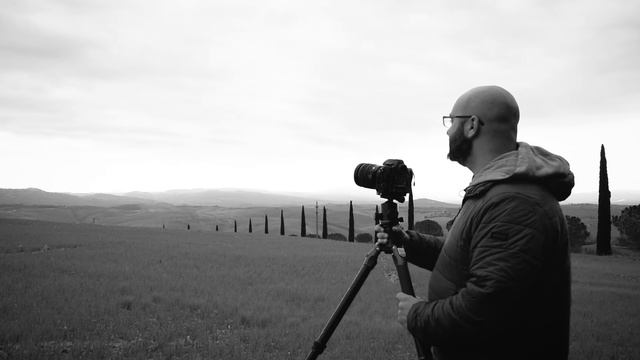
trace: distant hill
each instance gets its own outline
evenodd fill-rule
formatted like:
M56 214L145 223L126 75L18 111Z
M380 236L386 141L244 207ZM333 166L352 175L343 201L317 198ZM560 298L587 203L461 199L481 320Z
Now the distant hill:
M187 190L152 193L133 192L122 195L104 194L78 194L52 193L33 188L25 189L0 189L0 218L40 220L60 222L145 227L161 227L185 229L188 223L193 231L214 231L217 224L222 232L232 231L235 220L240 232L247 232L250 218L255 232L263 232L265 215L267 215L271 232L279 232L280 210L284 211L286 235L300 234L301 206L305 206L307 233L314 234L316 227L315 201L319 203L319 227L321 232L322 208L326 207L330 232L347 233L349 200L337 201L325 201L309 197L273 194L236 190ZM425 199L415 199L415 220L432 219L443 225L455 216L460 205ZM383 203L382 199L364 200L353 199L356 233L372 231L373 217L376 205ZM587 226L591 234L590 241L594 241L597 230L597 204L570 204L562 203L564 214L579 217ZM611 215L618 215L626 205L612 202ZM407 210L408 206L406 202L398 205L400 216L408 220ZM617 229L612 227L612 240L618 237Z
M26 189L0 189L0 205L26 205L30 206L37 205L60 206L93 206L108 207L129 204L147 204L157 202L145 199L107 194L86 194L78 195L63 193L48 192L35 188L28 188Z
M162 192L131 192L119 195L113 194L76 194L48 192L34 188L26 189L0 189L0 205L15 205L82 206L90 206L109 207L132 204L150 204L165 203L180 206L217 206L233 208L238 207L278 207L299 206L318 202L322 204L344 204L352 200L356 203L363 204L377 204L382 203L383 199L366 200L352 199L345 195L344 200L336 200L335 195L331 200L323 199L322 196L304 195L299 196L260 192L256 191L207 189L201 190L173 190ZM414 201L415 206L426 207L447 207L458 208L458 204L450 204L429 199L418 199Z
M237 190L171 190L163 192L131 192L123 194L126 196L164 202L176 205L207 206L241 207L264 206L288 206L314 202L321 199L315 199L304 197L300 197L251 191Z
M164 192L131 192L123 194L131 197L140 198L164 202L176 205L205 206L240 207L283 206L298 206L304 204L313 204L317 201L321 203L347 203L351 200L348 196L344 196L344 200L338 202L333 196L331 200L323 199L323 196L315 197L311 195L305 196L295 196L243 190L173 190ZM459 207L459 205L446 203L428 199L418 199L414 201L415 206L432 207ZM352 199L356 202L363 204L375 204L382 203L383 199L373 200L368 200Z
M121 196L109 194L75 194L51 193L36 189L0 189L0 218L24 219L76 223L92 223L104 225L151 227L186 228L187 224L194 230L213 231L217 224L222 231L229 231L237 220L239 232L247 232L249 218L256 232L264 231L264 217L268 216L270 232L278 232L280 211L284 211L286 234L299 234L301 207L305 205L308 234L315 233L316 224L315 199L311 198L235 190L208 190L174 191L159 193L132 192ZM349 200L337 201L323 201L318 199L318 220L321 231L322 208L326 207L330 232L347 233ZM454 216L458 206L427 199L415 200L416 221L436 217L445 221ZM353 201L356 232L370 232L373 228L373 215L376 207L383 199ZM407 219L408 203L399 204L400 215Z
M461 204L454 204L428 199L420 198L422 199L414 199L414 206L419 207L433 207L454 208L459 208Z
M635 205L640 204L640 191L623 190L619 191L612 191L611 196L611 205ZM588 193L573 193L568 199L563 202L563 204L598 204L598 192L590 192Z

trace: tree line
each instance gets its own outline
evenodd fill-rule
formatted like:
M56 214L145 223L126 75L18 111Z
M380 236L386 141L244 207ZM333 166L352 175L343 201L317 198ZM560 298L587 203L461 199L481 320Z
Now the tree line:
M307 234L306 218L304 204L301 208L300 235L302 237L316 237L324 239L329 239L352 242L373 242L373 237L369 234L362 234L362 233L355 235L353 208L352 200L350 203L349 208L348 231L348 235L346 236L340 233L328 233L327 212L326 207L323 205L322 216L322 230L321 234ZM284 214L284 212L281 208L280 215L280 220L279 235L284 236L286 232ZM269 234L269 219L267 214L264 215L264 227L263 231L265 234ZM253 225L251 217L249 220L248 232L253 234ZM238 232L237 222L235 219L233 232ZM216 231L220 231L220 226L216 224ZM187 229L189 230L191 226L187 225ZM289 234L293 236L294 234Z
M598 207L598 217L595 254L600 255L612 255L611 236L611 225L616 226L621 234L618 240L619 244L631 248L640 249L640 204L626 207L619 216L611 216L611 193L609 189L607 162L604 145L602 143L600 151L600 163ZM353 209L353 204L351 200L349 204L348 231L347 237L340 233L328 233L327 214L327 209L323 205L322 226L322 233L307 235L305 209L303 204L301 209L300 237L319 237L323 239L329 239L352 242L373 242L373 236L369 233L363 233L355 234ZM587 227L579 217L565 215L570 250L574 252L581 252L583 246L587 244L590 234ZM410 193L408 207L408 229L436 236L443 236L443 229L437 222L428 219L414 223L414 208L412 192ZM279 234L285 236L285 231L284 213L281 209ZM265 213L264 233L269 235L269 226L268 217ZM252 218L249 218L249 233L253 232ZM374 219L374 224L379 211L376 205ZM234 232L238 231L237 223L234 219ZM451 225L452 221L446 224L447 230ZM220 231L219 225L215 226L216 231ZM187 230L191 230L190 224L187 224Z
M348 223L348 230L347 235L338 232L328 233L327 210L324 205L322 209L322 229L320 234L308 234L306 220L305 207L301 205L300 224L300 236L350 242L371 243L374 241L374 236L370 233L360 233L356 234L353 207L353 203L351 200L349 204ZM443 236L443 230L440 224L435 221L427 219L414 223L414 213L413 198L410 193L408 208L408 229L412 230L414 229L419 232L436 236ZM280 220L279 235L284 236L286 232L284 212L281 208L280 215ZM270 234L269 225L269 217L265 213L264 220L264 230L259 230L266 234ZM248 233L253 233L253 225L252 218L249 218ZM372 223L376 223L375 219L378 217L379 209L376 204L374 216ZM237 221L234 219L233 231L238 233ZM216 225L216 231L220 231L219 225ZM290 234L290 236L296 236L296 234Z

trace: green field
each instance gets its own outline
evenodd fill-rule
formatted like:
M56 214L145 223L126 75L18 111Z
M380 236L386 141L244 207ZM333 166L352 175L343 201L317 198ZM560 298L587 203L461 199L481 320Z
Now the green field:
M303 359L360 267L370 245L274 235L206 232L56 223L0 219L0 358L135 358L154 359L177 358L200 359ZM633 257L599 257L573 254L573 302L571 348L571 359L640 359L640 261ZM394 296L400 286L394 279L391 259L383 255L335 333L321 359L415 359L413 344L406 331L395 322L396 304ZM411 267L417 295L425 297L428 272Z

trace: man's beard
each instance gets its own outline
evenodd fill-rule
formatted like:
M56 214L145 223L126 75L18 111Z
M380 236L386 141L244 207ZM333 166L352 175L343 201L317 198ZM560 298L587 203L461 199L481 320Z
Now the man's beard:
M471 153L472 143L471 139L466 138L463 133L461 126L454 134L452 134L449 140L449 152L447 156L450 161L456 161L461 164L464 165L470 154Z

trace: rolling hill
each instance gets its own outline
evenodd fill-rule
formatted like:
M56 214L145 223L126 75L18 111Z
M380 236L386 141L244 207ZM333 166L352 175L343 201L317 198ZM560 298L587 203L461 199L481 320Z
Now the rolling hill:
M235 220L239 232L247 232L250 219L254 232L264 232L266 215L271 233L280 233L280 212L282 211L285 222L285 234L290 235L299 235L301 226L301 207L305 206L307 234L322 233L322 208L327 207L328 233L336 232L347 234L349 201L335 202L319 202L316 223L315 199L244 191L205 190L201 191L177 191L161 193L129 193L124 196L105 194L75 194L51 193L36 189L0 189L0 217L75 223L90 223L106 225L173 228L212 231L218 226L220 231L233 231ZM415 203L416 221L429 217L441 217L443 221L455 215L458 206L427 199L417 199ZM376 203L372 202L354 203L355 233L372 231ZM407 218L407 203L398 205L402 217Z
M59 206L100 206L104 207L138 203L152 204L157 202L152 200L107 194L84 194L78 195L63 193L48 192L34 188L28 188L26 189L0 189L0 205L21 205L32 206L36 205Z
M280 212L284 213L285 235L299 235L301 226L301 207L305 205L306 230L308 235L322 232L322 208L327 207L328 233L348 234L349 201L319 201L317 223L316 218L315 199L301 197L235 190L210 190L174 191L159 193L148 193L136 192L123 195L103 194L77 194L53 193L31 188L27 189L0 189L0 218L7 218L52 221L58 222L160 228L164 225L168 229L190 229L196 231L215 231L216 227L222 232L233 232L235 222L239 232L247 233L250 220L253 232L264 232L266 215L270 233L277 234L280 230ZM459 205L440 202L428 199L416 199L415 203L415 220L432 219L443 225L457 213ZM597 226L597 204L562 204L565 215L577 216L584 222L591 234L590 241L595 241ZM355 234L372 232L376 201L360 202L354 201ZM615 204L611 206L611 215L618 215L625 206ZM407 203L399 204L400 216L407 218ZM612 240L618 237L617 229L612 227Z

